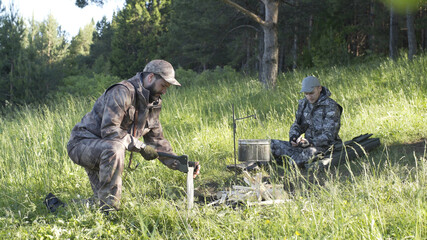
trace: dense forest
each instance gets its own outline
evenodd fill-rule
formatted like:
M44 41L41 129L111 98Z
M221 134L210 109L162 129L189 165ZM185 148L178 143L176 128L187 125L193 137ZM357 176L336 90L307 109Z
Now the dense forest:
M106 75L124 79L131 77L152 59L159 58L167 59L176 67L200 72L226 66L231 67L244 74L257 74L270 62L274 62L279 73L312 67L323 67L348 64L385 56L394 59L399 55L407 55L409 60L427 49L427 2L423 0L402 1L354 0L290 0L286 1L264 0L239 0L231 1L209 0L127 0L122 9L115 13L110 23L105 18L97 23L93 22L80 29L79 33L68 42L66 34L51 14L41 22L23 18L13 6L5 6L0 1L0 102L3 106L42 100L63 93L77 94L92 86L96 88ZM266 45L266 26L270 26L275 38L272 46L277 56L267 60L263 54L272 47ZM83 7L88 4L103 4L100 0L77 0L76 5ZM267 21L269 4L277 9L271 23Z

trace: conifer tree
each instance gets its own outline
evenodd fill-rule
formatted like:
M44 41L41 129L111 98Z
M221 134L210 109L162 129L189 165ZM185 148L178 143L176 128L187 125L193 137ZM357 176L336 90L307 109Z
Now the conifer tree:
M112 73L123 78L134 75L137 71L142 71L144 66L151 60L159 57L160 36L166 31L166 22L168 21L170 0L154 0L150 1L136 0L127 0L124 9L120 10L114 19L112 24L114 31L112 39L112 48L111 63Z
M78 34L74 37L72 38L71 43L69 49L71 57L80 55L85 56L89 55L90 53L90 47L93 42L93 34L95 30L95 26L93 19L92 19L91 23L88 24L82 28L80 28Z
M236 14L234 10L223 4L217 0L207 0L203 1L193 0L187 0L185 1L173 1L171 8L173 9L168 27L168 31L161 42L162 46L161 51L163 56L167 56L173 63L185 68L190 68L199 71L227 64L234 60L237 62L240 57L246 55L246 51L241 48L242 41L239 41L239 34L248 28L237 28L243 25L241 20L235 18ZM249 31L254 32L251 28Z
M45 20L39 24L33 40L34 48L37 49L37 54L36 58L40 68L40 75L36 77L37 82L35 91L42 95L56 88L59 80L63 78L66 67L61 64L67 55L69 45L65 38L65 32L61 30L60 26L52 14L49 14Z
M101 72L106 73L110 72L111 43L112 37L113 32L111 27L111 23L106 20L108 19L104 16L101 21L97 22L96 26L96 30L93 34L93 43L90 47L90 64L94 72L101 73Z
M18 66L22 60L23 48L23 42L25 30L23 20L14 9L12 4L8 13L0 18L0 54L1 58L0 63L0 102L7 100L11 102L20 97L18 96L24 84L19 75L19 71L17 71Z

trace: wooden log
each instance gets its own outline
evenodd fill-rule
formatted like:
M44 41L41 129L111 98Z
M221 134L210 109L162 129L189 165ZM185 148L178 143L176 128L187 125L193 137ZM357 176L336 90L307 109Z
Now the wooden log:
M258 205L265 205L280 204L285 203L290 201L292 200L286 200L278 199L276 200L272 200L257 202L247 202L248 207L249 206Z
M245 190L249 191L249 190L251 191L257 189L254 187L248 187L235 185L231 187L236 190Z
M188 210L189 210L193 208L194 200L194 184L193 179L194 167L188 167L187 178L187 192Z

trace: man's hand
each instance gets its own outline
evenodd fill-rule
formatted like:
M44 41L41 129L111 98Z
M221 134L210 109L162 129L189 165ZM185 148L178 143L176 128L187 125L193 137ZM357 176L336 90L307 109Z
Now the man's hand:
M194 178L196 178L200 173L200 166L199 162L190 162L192 161L188 162L189 166L190 167L194 167L193 179Z
M296 135L292 136L291 135L290 142L293 147L297 147L298 145L299 137Z
M299 137L299 138L295 140L293 139L291 139L291 143L292 147L300 147L305 148L310 146L310 144L307 139L303 138L304 137Z
M147 160L152 160L158 158L159 156L156 150L152 147L148 145L147 145L142 149L141 149L140 153L146 161Z
M310 145L307 139L303 138L302 137L299 143L300 146L304 148L308 147Z

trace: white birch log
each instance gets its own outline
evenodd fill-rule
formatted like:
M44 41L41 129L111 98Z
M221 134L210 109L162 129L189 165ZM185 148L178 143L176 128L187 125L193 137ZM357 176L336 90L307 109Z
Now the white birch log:
M286 200L278 199L276 200L271 200L259 202L247 202L248 207L249 206L260 205L267 205L280 204L292 201L290 200Z
M188 210L189 210L193 208L194 200L194 184L193 179L194 167L188 167L187 178L187 192Z

